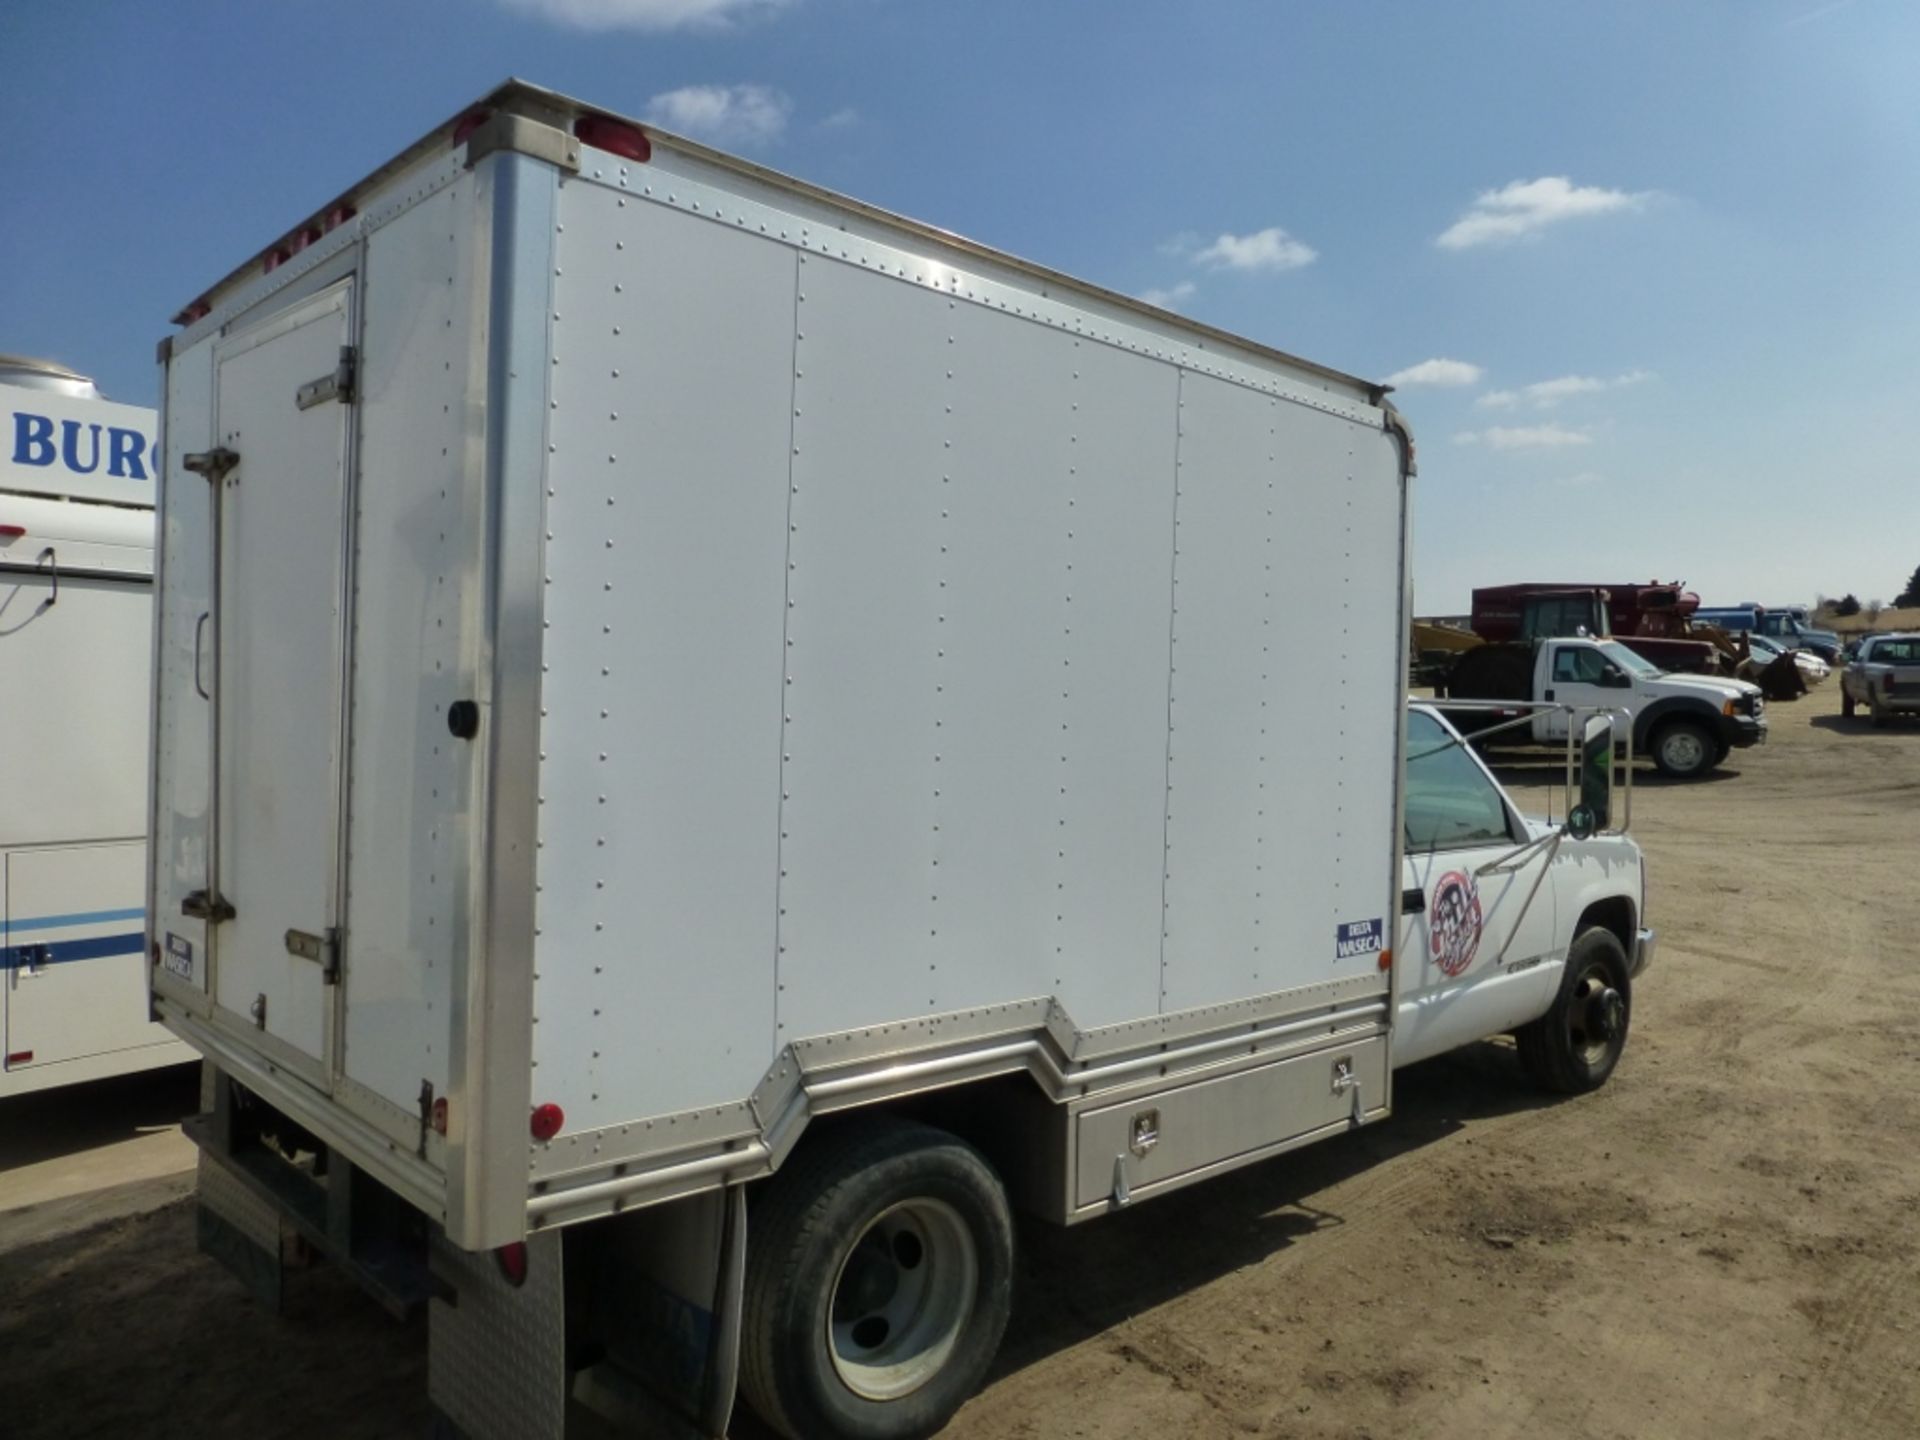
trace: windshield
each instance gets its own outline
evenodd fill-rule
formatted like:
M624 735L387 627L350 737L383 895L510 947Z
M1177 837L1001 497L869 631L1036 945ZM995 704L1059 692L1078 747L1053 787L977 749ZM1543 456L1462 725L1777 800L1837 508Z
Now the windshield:
M1597 642L1598 648L1613 662L1628 673L1643 679L1660 677L1664 672L1660 668L1619 642L1610 640Z
M1771 641L1759 635L1749 635L1748 640L1750 649L1753 653L1770 657L1776 657L1783 651Z

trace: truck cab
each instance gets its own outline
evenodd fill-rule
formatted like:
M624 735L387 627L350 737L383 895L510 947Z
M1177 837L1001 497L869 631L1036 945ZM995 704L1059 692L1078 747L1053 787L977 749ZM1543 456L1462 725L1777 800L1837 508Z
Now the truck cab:
M1402 979L1396 1011L1395 1066L1409 1064L1498 1032L1516 1033L1527 1070L1548 1088L1582 1090L1602 1084L1624 1045L1632 982L1650 962L1654 935L1643 927L1645 891L1641 851L1624 830L1602 833L1616 808L1608 799L1592 800L1563 827L1524 816L1481 761L1435 708L1418 704L1409 710L1404 795L1403 919L1395 955ZM1611 785L1611 740L1604 722L1596 726L1598 766L1583 767L1582 788ZM1555 709L1560 731L1584 721L1578 710Z
M1747 681L1665 673L1617 640L1577 638L1542 641L1535 656L1533 698L1565 705L1613 708L1617 740L1631 737L1635 750L1649 754L1661 772L1678 777L1703 773L1717 766L1731 750L1763 743L1768 730L1761 689ZM1566 739L1566 712L1548 711L1535 716L1535 738L1545 743Z
M1502 646L1487 646L1463 656L1448 682L1449 699L1483 702L1520 702L1538 707L1525 723L1528 739L1537 744L1565 744L1569 722L1567 706L1605 709L1613 713L1617 741L1631 739L1634 752L1648 754L1660 772L1679 779L1704 774L1722 762L1731 750L1764 742L1768 730L1761 688L1743 680L1667 673L1616 639L1575 636ZM1523 713L1482 706L1449 712L1463 728L1477 732L1500 726L1512 740Z

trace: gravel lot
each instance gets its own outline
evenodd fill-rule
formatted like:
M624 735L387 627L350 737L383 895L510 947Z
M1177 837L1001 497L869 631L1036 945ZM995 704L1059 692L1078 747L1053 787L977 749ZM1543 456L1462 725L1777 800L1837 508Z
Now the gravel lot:
M1834 684L1773 711L1773 741L1704 783L1636 785L1635 829L1648 852L1660 958L1637 992L1633 1039L1613 1084L1590 1098L1546 1103L1523 1087L1509 1046L1489 1043L1400 1075L1393 1121L1069 1232L1025 1229L1020 1307L993 1380L947 1432L954 1437L1468 1437L1908 1438L1920 1433L1920 1051L1920 973L1913 937L1920 934L1920 724L1879 732L1839 720ZM0 1214L0 1432L14 1440L109 1436L380 1437L423 1433L424 1328L398 1325L325 1269L295 1276L287 1315L263 1317L217 1267L193 1253L190 1205L175 1199L145 1214L22 1245L25 1221ZM1503 771L1532 809L1545 801L1538 771Z

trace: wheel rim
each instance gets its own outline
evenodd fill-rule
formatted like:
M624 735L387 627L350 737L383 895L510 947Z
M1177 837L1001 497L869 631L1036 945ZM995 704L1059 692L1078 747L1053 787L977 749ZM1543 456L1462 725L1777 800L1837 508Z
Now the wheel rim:
M1705 760L1706 748L1699 736L1690 730L1672 732L1663 739L1661 751L1663 757L1671 768L1681 771L1687 771L1697 768Z
M933 1380L950 1358L975 1302L978 1265L973 1233L955 1209L939 1200L920 1198L899 1203L874 1218L840 1264L829 1303L829 1351L837 1375L857 1396L876 1401L896 1400Z
M1605 965L1596 962L1581 973L1575 984L1567 1011L1568 1034L1573 1052L1588 1068L1598 1066L1623 1042L1628 1018L1627 998L1613 983L1613 978Z

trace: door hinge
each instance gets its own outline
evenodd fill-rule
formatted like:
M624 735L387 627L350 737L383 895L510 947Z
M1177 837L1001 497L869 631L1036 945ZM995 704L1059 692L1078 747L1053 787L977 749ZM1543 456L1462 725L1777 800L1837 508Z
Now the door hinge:
M331 373L299 386L296 392L296 404L299 409L304 410L332 400L350 404L355 398L356 366L355 348L349 344L340 347L338 363Z
M329 927L322 936L290 928L284 934L284 944L287 952L300 958L313 961L321 966L323 983L331 985L337 982L339 973L338 927Z
M218 447L209 451L189 453L183 456L182 464L187 471L201 475L211 484L218 484L225 475L239 464L240 456L236 451L226 447Z
M180 905L181 913L187 917L200 919L216 924L233 920L237 913L233 905L218 893L203 889L191 892L182 898Z

